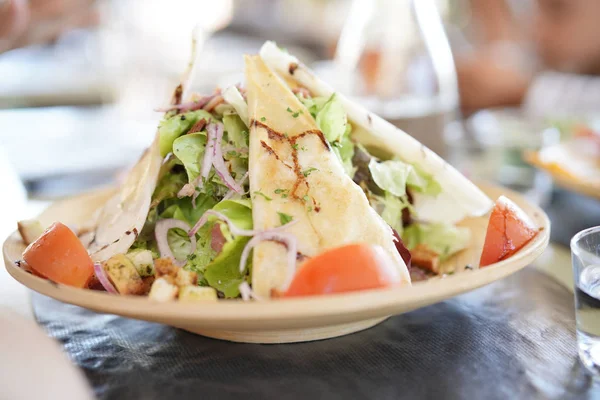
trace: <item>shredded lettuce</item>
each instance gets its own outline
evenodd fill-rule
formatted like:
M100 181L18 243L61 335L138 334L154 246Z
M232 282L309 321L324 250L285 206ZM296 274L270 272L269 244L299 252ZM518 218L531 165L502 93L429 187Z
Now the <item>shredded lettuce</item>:
M332 147L333 151L341 162L347 174L351 177L354 175L355 169L352 163L352 158L354 154L354 144L351 139L350 135L352 128L347 119L347 115L341 102L334 93L329 98L325 97L305 98L301 97L300 99L307 108L315 120L318 127L323 133L325 137Z
M407 197L405 196L398 197L393 195L386 191L383 196L370 195L372 205L375 209L386 222L401 235L403 231L402 217L402 213L405 208L409 208L409 210L413 211L412 206L408 201Z
M203 118L209 121L213 121L214 117L209 113L203 110L199 110L170 116L162 120L158 128L159 140L159 145L161 156L165 157L168 153L172 152L173 142L179 137L185 133L198 121Z
M396 196L402 196L406 195L406 187L408 178L412 170L411 166L402 162L390 160L391 161L377 162L373 157L369 163L369 169L375 183L382 189Z
M319 128L330 143L340 141L346 132L347 126L347 116L342 103L339 100L334 93L325 103L321 109L318 112L315 119Z
M408 178L407 185L413 190L420 193L431 196L437 196L441 193L442 189L440 184L436 181L432 175L428 174L423 171L417 166L413 164L411 173Z
M369 163L369 169L375 183L382 189L391 193L396 196L402 196L406 195L406 188L408 187L417 192L433 196L437 196L441 191L441 186L436 182L432 176L411 165L398 160L391 160L379 162L372 158Z
M443 261L455 253L467 247L471 236L470 230L467 228L454 226L449 224L435 223L414 223L404 229L402 236L404 243L409 250L413 249L419 244L424 244L430 249L436 252L440 256L440 260Z

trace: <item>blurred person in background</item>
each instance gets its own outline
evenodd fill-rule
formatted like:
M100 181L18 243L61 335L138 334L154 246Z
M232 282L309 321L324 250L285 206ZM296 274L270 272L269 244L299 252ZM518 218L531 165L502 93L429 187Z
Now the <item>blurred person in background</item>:
M32 44L40 44L55 40L62 34L70 30L80 28L92 26L98 24L98 15L94 7L95 0L0 0L0 52L2 52Z
M597 20L600 15L600 0L534 0L532 9L522 12L521 19L515 12L515 4L522 7L526 2L499 0L471 0L473 23L481 42L475 44L475 50L467 54L457 54L456 59L462 110L468 113L484 108L521 105L530 116L571 115L586 115L597 112L600 104L600 25Z

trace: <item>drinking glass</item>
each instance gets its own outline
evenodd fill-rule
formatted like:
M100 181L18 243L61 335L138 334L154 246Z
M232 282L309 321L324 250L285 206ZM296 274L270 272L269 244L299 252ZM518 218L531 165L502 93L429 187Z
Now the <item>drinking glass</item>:
M600 226L581 231L572 238L571 245L575 290L575 301L578 350L580 358L586 368L596 377L600 377Z
M441 12L435 0L353 0L348 16L341 32L331 70L326 78L340 92L348 94L369 109L409 133L435 152L443 156L446 151L443 136L446 124L455 119L458 105L458 93L456 73L449 42L445 32Z

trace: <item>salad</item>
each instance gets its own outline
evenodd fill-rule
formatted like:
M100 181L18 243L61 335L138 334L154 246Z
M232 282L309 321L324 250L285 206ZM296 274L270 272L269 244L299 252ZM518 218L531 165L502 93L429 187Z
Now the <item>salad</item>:
M495 204L472 183L416 140L332 90L290 54L268 41L257 56L246 56L246 83L205 95L185 93L185 83L179 86L159 125L155 140L130 172L123 185L86 226L76 230L57 222L45 230L37 221L22 221L18 228L27 245L20 266L34 274L61 284L125 295L147 295L155 301L213 301L219 299L265 300L272 298L317 295L387 287L401 289L415 281L440 274L442 263L471 244L471 231L456 224L464 218L482 216L492 210L481 267L510 257L538 233L534 225L515 204L503 197Z

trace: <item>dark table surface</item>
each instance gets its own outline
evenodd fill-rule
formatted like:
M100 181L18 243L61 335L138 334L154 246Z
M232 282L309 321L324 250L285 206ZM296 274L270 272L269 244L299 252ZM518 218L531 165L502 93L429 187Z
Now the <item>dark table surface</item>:
M390 319L372 329L344 337L308 343L277 345L236 344L207 338L162 325L95 313L35 294L33 300L36 317L49 334L60 341L73 361L82 368L100 399L255 399L266 398L289 399L394 399L398 398L441 399L590 399L600 397L600 390L586 374L577 359L572 294L557 282L530 266L513 276L462 296Z

